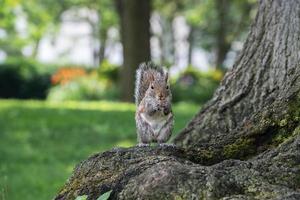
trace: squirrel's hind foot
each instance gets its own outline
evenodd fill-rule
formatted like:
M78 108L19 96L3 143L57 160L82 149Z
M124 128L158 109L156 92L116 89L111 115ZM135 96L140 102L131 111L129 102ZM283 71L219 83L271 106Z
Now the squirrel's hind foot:
M139 147L146 147L150 146L150 144L144 143L140 143L136 145Z
M176 147L176 145L174 144L162 143L157 144L161 147L166 147L164 146L169 147Z

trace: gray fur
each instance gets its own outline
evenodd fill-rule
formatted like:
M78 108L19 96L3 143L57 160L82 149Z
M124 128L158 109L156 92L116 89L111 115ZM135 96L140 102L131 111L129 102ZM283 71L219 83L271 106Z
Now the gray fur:
M135 101L136 105L140 105L139 104L144 97L147 90L149 86L149 82L148 81L144 81L147 76L147 74L151 74L155 76L154 77L160 76L164 76L164 72L162 68L156 65L155 65L151 62L140 63L139 67L136 72L135 94Z
M173 114L170 114L164 125L163 125L158 134L155 134L153 131L152 127L144 120L142 118L140 115L136 115L136 121L138 140L139 144L141 144L141 146L145 146L145 144L149 144L153 142L157 143L162 144L167 142L171 136L173 128L174 122L173 118Z
M148 144L152 142L156 142L160 144L167 142L171 135L174 123L172 110L171 105L171 101L172 97L170 88L168 80L168 74L160 67L156 66L151 63L142 63L139 67L136 74L135 100L137 106L136 117L135 115L139 145L143 146Z

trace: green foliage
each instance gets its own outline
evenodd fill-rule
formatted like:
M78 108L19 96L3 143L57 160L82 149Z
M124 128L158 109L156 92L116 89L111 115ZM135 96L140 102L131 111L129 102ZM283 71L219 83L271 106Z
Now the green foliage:
M53 198L71 174L73 167L81 161L94 153L110 149L117 146L128 147L136 144L136 139L134 115L135 109L134 104L105 102L67 102L59 103L39 101L32 101L0 100L0 150L1 154L0 159L0 192L5 191L6 200L16 200L49 199ZM199 108L199 106L184 103L186 104L174 105L174 112L176 119L174 134L182 129Z
M218 40L218 35L220 31L222 31L225 36L225 43L230 45L233 41L237 41L244 37L247 32L250 22L253 17L254 6L256 2L255 0L249 0L243 1L235 0L227 1L226 5L222 8L217 5L221 3L217 0L205 0L196 2L192 0L185 4L185 6L182 12L186 19L189 25L195 28L196 32L196 42L195 44L210 51L216 48ZM224 9L223 23L225 23L224 29L220 30L220 18L219 12L223 12L217 9Z
M21 60L10 60L5 63L0 64L0 98L17 98L26 99L30 98L37 99L45 99L47 91L50 87L50 74L46 70L42 69L41 65L35 62L28 60Z
M154 9L158 11L160 15L167 19L168 20L172 20L177 13L181 10L183 6L181 1L163 0L165 1L158 0L154 0L153 3L153 5Z
M54 37L61 22L61 17L64 12L71 9L88 8L95 11L98 14L99 18L98 22L90 25L93 29L93 36L102 42L103 37L106 37L107 31L110 27L117 25L118 20L116 12L114 8L114 2L109 0L63 0L58 1L48 0L28 0L24 1L18 0L6 0L1 1L0 12L0 29L4 31L5 36L0 38L0 49L4 51L10 57L18 57L22 56L22 49L25 47L32 47L31 57L36 57L37 52L40 41L45 35L52 37ZM22 34L16 27L19 17L26 21ZM83 18L78 20L84 20L89 23L93 22L89 19L82 17Z
M32 47L32 57L36 56L38 45L41 39L45 34L49 33L55 29L54 27L60 23L59 19L62 12L67 8L63 6L63 1L35 0L28 0L24 1L16 0L4 0L2 5L1 3L0 14L1 18L0 27L5 34L4 37L0 37L0 43L1 49L6 53L8 57L18 57L22 56L22 49L25 47ZM25 20L26 24L22 21L21 23L25 24L20 31L17 27L17 24L20 23L20 19Z
M188 67L185 71L181 73L177 79L173 80L171 86L173 98L173 102L185 101L199 103L204 103L210 99L218 85L220 80L223 75L221 71L213 71L205 73L198 71L191 67Z
M74 200L87 200L88 195L87 197L87 195L85 195L81 196L76 197L76 199Z
M6 53L14 56L18 56L21 55L21 49L24 45L25 43L24 39L23 39L19 37L18 36L17 30L15 25L17 18L15 13L16 8L19 4L20 2L18 1L4 0L1 1L0 12L0 30L4 33L2 37L0 37L0 50L4 50Z
M100 195L98 199L96 200L107 200L109 198L112 191L111 189L110 191L103 193L105 194Z
M47 99L56 101L77 100L75 101L84 100L117 100L119 97L119 91L117 85L118 85L119 73L120 67L112 64L105 60L97 70L98 71L90 71L89 74L73 80L64 84L57 85L51 88L48 95Z
M111 83L108 79L99 79L97 74L92 74L87 76L75 79L65 84L58 85L51 88L48 94L47 99L51 101L61 101L74 100L78 101L83 100L117 100L119 93L117 88L115 84Z
M101 65L98 70L98 73L99 77L103 79L110 80L115 83L119 80L120 70L120 66L114 65L110 63L106 60L104 60L101 64Z

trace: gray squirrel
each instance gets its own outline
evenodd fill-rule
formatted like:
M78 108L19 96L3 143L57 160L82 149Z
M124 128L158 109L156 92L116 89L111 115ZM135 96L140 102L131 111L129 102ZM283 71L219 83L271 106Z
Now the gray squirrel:
M165 145L172 133L174 123L172 109L171 104L172 96L169 83L169 78L168 73L163 70L162 67L156 66L150 62L148 63L142 63L139 67L136 72L135 99L136 107L137 107L135 116L139 146L148 146L151 142L155 142L161 145Z

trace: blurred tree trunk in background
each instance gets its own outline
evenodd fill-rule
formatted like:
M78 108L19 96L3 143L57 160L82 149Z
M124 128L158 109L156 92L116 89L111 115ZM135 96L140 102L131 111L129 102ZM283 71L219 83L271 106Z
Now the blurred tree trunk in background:
M119 13L121 26L121 33L123 48L123 59L124 57L123 67L121 73L120 87L121 93L121 99L124 101L133 101L133 96L135 75L135 71L138 66L141 62L149 61L151 59L150 52L150 24L151 2L150 0L116 0L117 9Z
M215 68L218 68L222 70L226 67L224 62L229 51L240 51L240 49L234 48L232 46L233 42L242 42L248 31L253 12L256 6L255 1L251 0L238 1L236 0L223 0L201 1L188 0L191 2L187 3L182 11L191 30L187 41L190 43L188 58L189 64L191 61L193 48L202 48L208 52L212 52L214 58L210 64Z
M191 65L192 63L192 58L194 43L194 37L195 27L191 26L190 27L190 31L188 37L189 48L188 49L188 65Z
M93 57L93 66L97 68L100 61L99 48L100 50L99 43L102 47L102 41L99 35L99 24L88 18L86 18L87 23L88 23L91 28L92 36L92 42L91 42Z
M106 41L107 39L107 31L109 30L104 29L106 30L101 29L99 35L100 41L99 56L99 67L105 58Z
M101 28L101 25L100 28L98 24L95 24L95 27L98 26L97 28L92 28L95 30L92 32L95 32L93 37L95 41L94 40L95 44L93 44L93 54L94 66L97 67L101 66L101 63L104 61L105 57L105 53L107 37L107 31L109 31L105 28ZM100 42L95 42L98 41Z
M226 55L230 48L230 43L226 40L226 36L228 21L227 22L228 12L228 0L216 0L215 4L216 8L218 22L216 37L216 43L217 41L216 48L216 56L215 67L219 69L224 70L223 63L226 57Z
M161 16L160 19L160 24L162 31L163 32L159 35L159 39L161 54L161 58L160 58L162 66L163 65L170 66L171 64L175 64L175 42L173 25L174 15L169 15L171 16Z
M35 41L34 45L33 43L33 49L31 57L35 59L37 58L39 48L40 44L42 38L37 38Z
M94 67L99 67L105 58L105 53L107 37L107 33L109 28L109 26L104 26L103 23L104 23L101 15L101 12L97 12L99 20L95 22L94 21L88 18L85 19L89 24L92 30L92 35L93 41L92 45L93 51L93 63Z

